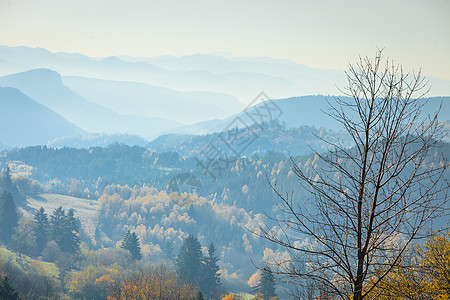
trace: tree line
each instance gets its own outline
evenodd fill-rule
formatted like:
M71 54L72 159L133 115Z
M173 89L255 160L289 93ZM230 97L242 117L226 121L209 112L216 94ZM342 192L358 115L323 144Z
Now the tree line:
M219 259L216 255L216 250L213 242L208 246L208 255L203 255L200 242L196 236L192 235L188 235L184 240L182 245L176 258L175 266L177 278L181 282L196 288L209 299L217 298L223 292L221 283L218 263ZM135 233L127 230L120 247L129 251L135 261L142 258L139 239Z
M79 237L80 229L79 220L75 218L73 209L69 209L66 213L64 208L60 206L53 211L52 215L48 217L44 208L41 207L34 215L34 220L36 225L35 229L36 243L36 249L38 253L42 253L42 252L50 241L54 241L61 251L73 254L79 250L80 246L80 235Z
M221 286L218 262L219 260L215 253L216 250L213 243L210 244L208 248L208 253L205 257L202 253L201 245L198 239L193 235L189 235L184 241L181 247L175 263L176 267L176 271L180 279L188 283L198 286L200 290L208 299L212 299L216 295L221 293Z
M16 186L11 179L11 175L9 167L2 170L0 178L0 189L2 189L0 196L0 240L3 244L11 246L16 251L35 256L41 255L49 242L53 241L63 252L74 253L80 248L80 221L75 218L74 210L70 209L66 212L63 207L59 207L53 211L52 215L48 217L43 207L35 212L33 220L29 220L26 216L19 214L16 205L14 195L19 194L22 198Z

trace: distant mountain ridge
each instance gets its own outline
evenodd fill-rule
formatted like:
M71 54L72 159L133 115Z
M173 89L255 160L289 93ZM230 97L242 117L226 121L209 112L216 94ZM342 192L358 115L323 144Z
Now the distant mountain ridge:
M62 78L65 85L81 94L85 98L93 102L110 108L118 112L126 114L147 116L148 117L158 117L175 120L182 123L194 123L201 119L206 120L212 118L222 118L238 112L245 107L236 98L228 95L209 92L195 91L197 92L184 92L136 82L116 81L82 77L69 77Z
M83 148L87 149L93 147L106 147L110 145L115 143L127 145L132 146L139 146L143 147L148 144L148 141L141 137L140 136L124 134L110 134L92 133L94 134L79 135L65 136L59 137L53 140L49 141L48 146L57 148L66 147L76 148L80 149Z
M309 93L318 92L324 91L316 88L324 85L333 87L333 84L320 83L314 76L304 75L301 85L281 76L242 70L234 70L227 72L216 72L205 69L190 68L186 70L173 70L156 66L142 59L135 61L124 60L118 57L94 58L78 54L53 53L45 49L37 48L0 46L0 58L12 65L17 65L17 72L38 68L49 68L58 72L65 76L79 76L118 81L129 81L145 83L166 88L184 91L207 91L235 95L241 102L247 103L263 89L277 97L294 95L308 87L312 87L307 89ZM0 62L0 73L2 66Z
M330 112L329 103L333 104L337 97L335 96L312 95L310 96L292 97L284 99L272 99L268 101L268 108L263 102L248 108L239 113L224 119L201 122L192 125L184 126L171 130L172 133L183 134L208 134L225 130L231 125L237 125L241 128L252 125L256 122L277 120L281 124L288 128L295 128L303 126L308 126L318 128L322 127L337 131L342 130L341 124L327 114ZM429 115L436 113L440 107L439 118L439 122L450 122L450 97L433 97L421 99L425 104L422 110L421 118L425 118ZM266 115L263 119L259 120L252 119L249 115ZM276 110L273 116L268 115L269 110Z
M161 118L149 118L141 116L131 116L118 113L104 106L88 101L75 92L64 85L59 73L48 69L36 69L28 71L0 77L0 86L11 87L17 88L30 97L51 109L65 118L88 132L123 133L137 134L147 138L156 136L158 132L165 130L169 128L182 125L181 123Z
M303 126L339 131L339 123L326 115L328 101L333 101L334 96L303 96L286 98L280 95L297 95L311 89L316 94L331 84L343 85L340 81L346 76L340 71L313 69L291 61L262 57L240 57L229 55L196 54L182 57L166 56L145 58L137 57L115 56L104 58L95 58L76 53L53 53L47 50L37 48L0 46L0 74L8 74L0 78L0 86L16 88L30 98L42 104L84 132L68 136L57 136L47 141L50 145L59 146L89 147L115 141L143 145L147 141L168 133L193 135L218 133L229 130L234 126L241 128L252 126L255 122L252 115L257 118L266 113L264 104L244 108L243 102L248 103L263 89L273 100L266 103L276 104L276 115L256 122L277 120L285 128L299 128ZM450 122L449 97L432 97L424 108L427 113L437 110L437 103L443 102L440 120ZM450 92L450 81L440 80L437 85L437 90ZM436 82L431 78L432 88L436 92ZM0 141L5 148L11 144ZM232 95L239 95L242 102ZM9 74L18 70L24 72Z
M325 152L332 147L322 139L324 139L331 143L335 143L339 142L344 146L349 147L353 144L349 136L344 132L340 131L338 132L322 128L318 129L310 126L304 126L293 128L287 128L276 122L271 123L266 123L261 126L253 124L252 126L236 131L232 129L203 135L166 134L159 137L148 144L147 148L159 153L166 152L176 152L185 157L191 157L195 156L204 159L227 159L231 157L241 156L245 156L249 157L255 154L262 156L271 151L282 153L287 156L291 155L293 156L310 154L314 151ZM239 141L232 141L238 135Z
M312 94L340 94L336 86L343 87L347 84L343 70L326 70L310 68L304 65L290 61L264 57L242 57L229 55L207 54L197 54L178 57L166 55L155 57L141 57L115 56L104 58L95 58L76 53L54 53L40 48L0 46L0 73L7 74L38 68L50 68L65 76L79 76L118 81L133 81L183 91L208 91L236 96L242 103L247 104L259 93L263 90L273 98L282 98ZM430 96L445 96L450 95L450 80L428 77L432 88Z
M16 89L8 87L0 87L0 110L2 113L0 120L0 144L7 146L17 146L21 147L31 145L46 145L49 141L62 136L81 135L87 133L43 105L37 102Z

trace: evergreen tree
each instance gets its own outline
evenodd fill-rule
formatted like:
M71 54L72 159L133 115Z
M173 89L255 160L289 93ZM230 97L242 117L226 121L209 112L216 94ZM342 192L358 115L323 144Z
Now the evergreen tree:
M204 269L201 283L200 284L202 290L208 298L213 298L214 294L218 289L221 285L220 280L220 274L218 273L220 269L217 264L219 260L215 255L216 250L212 242L208 248L208 256L204 258Z
M2 170L1 179L1 185L4 190L8 192L12 193L14 188L16 188L13 183L11 177L11 172L9 167L7 167Z
M77 220L74 216L74 212L72 208L66 214L64 209L61 206L56 209L50 217L50 233L51 238L60 248L64 252L74 253L79 250L80 243L79 232L79 225Z
M164 245L163 250L164 257L169 260L172 261L174 256L174 252L173 243L171 241L167 240Z
M50 217L50 238L58 245L61 250L66 251L64 250L68 248L64 246L66 231L66 219L65 210L60 206L53 211L53 213Z
M201 246L197 238L193 235L189 235L183 242L176 260L176 267L177 273L180 279L184 281L198 286L202 278L202 257Z
M45 247L47 243L49 240L49 223L47 215L44 208L42 207L34 214L34 219L36 226L35 230L36 242L37 253L40 254Z
M196 300L204 300L204 297L201 291L199 290L196 297Z
M19 300L22 298L20 298L18 293L15 289L9 282L8 277L4 276L3 278L4 279L0 281L0 299L9 300Z
M7 167L2 170L2 172L0 176L0 193L7 192L11 193L11 194L15 200L21 203L25 202L25 197L20 193L18 188L16 184L12 181L11 176L11 172L9 167Z
M135 233L130 233L130 230L128 230L123 239L122 243L121 248L128 250L132 255L133 259L138 260L140 260L142 257L139 239Z
M4 192L0 199L0 241L8 244L10 240L18 221L18 217L15 202L10 192Z
M79 234L80 228L78 221L74 216L74 211L73 209L69 209L65 219L65 230L66 232L64 241L65 249L69 251L66 252L74 253L78 251L80 247L80 238Z
M100 231L99 227L96 227L94 235L95 243L95 249L100 249L102 244L101 234Z
M264 299L269 299L272 297L276 297L277 295L276 293L275 278L272 272L268 266L266 266L262 271L260 282L253 288L253 292L257 293L261 293L264 297Z

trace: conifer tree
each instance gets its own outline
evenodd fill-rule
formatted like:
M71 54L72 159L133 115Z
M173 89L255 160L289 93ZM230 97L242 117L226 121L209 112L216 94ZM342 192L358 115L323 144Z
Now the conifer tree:
M64 208L60 205L53 213L50 217L50 235L52 240L59 246L61 250L65 252L74 253L79 250L80 241L79 234L79 228L78 223L74 216L74 212L71 208L66 215Z
M10 240L18 221L18 217L15 202L10 192L4 192L0 199L0 241L8 244Z
M220 269L217 263L219 260L215 254L216 250L212 242L208 248L208 256L204 258L204 270L201 283L200 284L202 290L208 298L213 298L214 294L218 289L221 285L220 280L220 274L218 273Z
M9 167L7 167L2 170L2 172L0 176L0 193L9 192L13 197L16 202L18 202L22 203L25 201L25 197L20 193L18 188L16 184L12 181L11 175L11 171Z
M128 250L132 255L133 259L138 260L140 260L142 257L139 239L135 233L131 233L128 229L127 232L124 237L122 243L121 248Z
M13 188L15 187L11 179L11 172L9 167L7 167L2 170L1 179L2 186L4 190L11 193L13 192Z
M253 288L253 292L257 293L261 293L264 297L264 299L269 299L277 296L275 289L276 289L275 282L275 278L272 272L268 266L266 266L262 271L260 282Z
M176 260L176 267L177 273L180 279L184 281L198 286L202 278L202 257L201 246L197 238L193 235L189 235L183 242Z
M199 290L196 297L196 300L204 300L204 298L203 293Z
M0 281L0 299L11 300L19 300L22 298L20 298L18 293L12 285L10 284L7 276L5 276L4 275L3 280Z
M61 250L65 251L66 247L64 247L66 228L65 226L66 220L65 210L60 206L54 210L52 215L50 217L50 233L51 240L52 240L59 246Z
M77 252L78 251L80 246L79 227L77 219L74 216L74 210L70 209L67 214L65 219L65 230L66 232L65 237L65 241L64 243L68 252L73 253Z
M172 261L174 256L174 252L173 243L171 241L167 240L164 245L163 250L164 257L169 260Z
M36 226L35 230L37 253L40 254L45 247L46 245L49 240L49 224L48 217L43 207L42 207L34 214L34 219Z
M99 227L96 227L94 234L95 244L95 249L100 249L101 247L102 242L101 235Z

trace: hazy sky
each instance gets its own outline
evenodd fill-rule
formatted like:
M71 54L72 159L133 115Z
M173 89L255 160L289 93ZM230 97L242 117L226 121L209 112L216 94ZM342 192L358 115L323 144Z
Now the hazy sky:
M202 0L198 1L166 0L162 1L134 0L0 0L0 44L40 47L55 51L77 52L93 56L107 56L121 54L136 56L153 56L168 54L180 56L196 53L230 52L236 55L253 56L267 56L290 59L312 67L338 69L345 69L348 62L354 62L359 54L373 56L377 47L385 47L385 53L408 69L421 67L425 74L450 79L450 0L422 0L342 1L332 0L306 1L296 0L260 1L230 0L224 1Z

